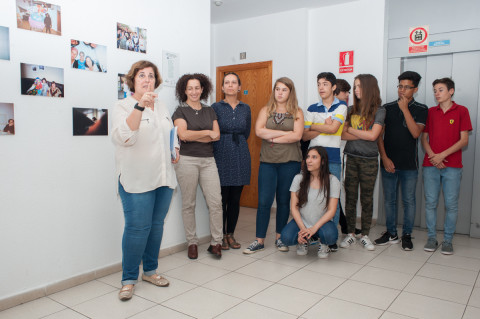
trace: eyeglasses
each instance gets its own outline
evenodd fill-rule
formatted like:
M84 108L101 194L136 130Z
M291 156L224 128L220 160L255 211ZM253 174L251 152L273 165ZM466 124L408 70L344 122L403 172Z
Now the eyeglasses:
M399 85L396 87L400 90L404 90L402 89L409 90L414 88L416 87L408 86L409 85L402 86L404 85Z

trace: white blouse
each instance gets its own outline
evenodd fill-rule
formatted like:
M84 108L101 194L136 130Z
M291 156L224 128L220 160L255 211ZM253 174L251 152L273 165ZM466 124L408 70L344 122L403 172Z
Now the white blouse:
M131 96L126 98L117 102L113 111L113 119L112 140L115 146L116 174L116 181L119 177L122 185L126 192L133 193L141 193L150 191L163 186L167 186L173 189L176 187L177 183L173 165L171 162L170 141L170 132L173 127L173 123L167 108L163 103L155 102L154 111L147 107L142 113L142 117L139 129L133 132L126 123L127 117L131 114L137 101ZM179 148L177 140L176 147Z

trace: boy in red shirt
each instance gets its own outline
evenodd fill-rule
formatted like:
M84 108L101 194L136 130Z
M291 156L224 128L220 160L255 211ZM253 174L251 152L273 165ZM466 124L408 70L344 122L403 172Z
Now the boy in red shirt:
M452 238L455 230L458 213L458 201L462 171L462 148L468 145L468 133L473 129L467 107L456 104L452 99L455 89L454 81L448 78L434 80L433 85L435 98L439 104L429 109L427 121L421 140L423 146L426 152L423 164L423 174L424 182L426 221L428 232L428 240L424 247L425 251L435 251L438 245L436 238L436 229L437 207L441 186L444 194L445 206L444 239L440 253L449 255L453 254Z

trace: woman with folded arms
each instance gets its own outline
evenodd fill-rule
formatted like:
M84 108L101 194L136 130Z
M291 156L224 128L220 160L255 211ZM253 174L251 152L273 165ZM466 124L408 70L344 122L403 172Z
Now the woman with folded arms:
M222 249L227 250L231 248L238 249L242 246L234 239L234 233L238 219L239 213L239 204L243 186L250 184L251 164L250 153L248 147L247 140L250 134L251 122L251 114L250 107L246 104L238 100L237 95L240 90L241 83L239 77L235 72L225 74L222 85L222 90L225 95L225 99L213 104L212 107L216 112L221 134L220 140L214 143L214 154L219 174L221 185L223 216L223 236Z
M256 223L256 240L242 253L251 254L263 250L270 217L270 213L273 202L276 196L276 229L275 244L278 250L284 252L288 251L288 246L284 245L280 237L281 233L288 220L290 211L290 188L293 178L300 172L302 156L299 142L303 135L304 117L301 108L299 108L293 81L285 76L275 81L269 102L260 110L255 128L256 135L262 139L259 174L258 179L258 205Z
M178 135L182 143L181 158L175 168L182 195L182 215L188 247L188 258L193 259L198 259L198 238L196 232L195 212L197 188L200 184L210 215L210 225L211 239L208 251L216 257L221 259L222 227L222 203L220 181L213 151L213 142L218 141L220 137L220 132L216 114L213 108L200 101L207 100L212 90L212 85L208 77L203 74L184 74L178 81L176 87L176 96L180 103L173 115L174 124L178 127Z

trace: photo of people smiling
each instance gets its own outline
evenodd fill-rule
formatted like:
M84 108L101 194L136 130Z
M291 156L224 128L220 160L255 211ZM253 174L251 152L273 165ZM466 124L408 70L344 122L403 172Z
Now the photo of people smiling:
M64 73L62 68L50 67L41 65L21 63L21 95L31 95L53 97L64 97Z
M73 68L92 71L96 72L100 72L107 73L106 62L106 46L94 44L94 43L76 40L71 39L71 67Z

